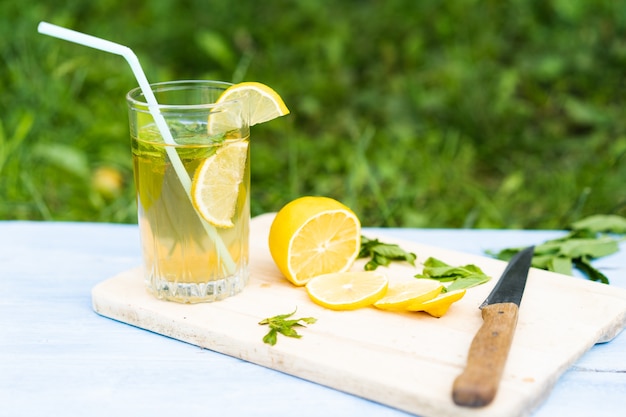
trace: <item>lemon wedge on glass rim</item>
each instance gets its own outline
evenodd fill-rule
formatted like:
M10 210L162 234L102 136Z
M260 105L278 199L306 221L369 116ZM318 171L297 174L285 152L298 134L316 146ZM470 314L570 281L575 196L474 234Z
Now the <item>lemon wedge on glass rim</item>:
M208 125L208 130L209 134L215 134L239 128L243 122L240 117L246 117L250 126L266 122L285 115L289 114L289 110L280 96L271 88L261 83L255 82L242 82L231 86L224 91L216 102L216 111L209 116ZM242 107L240 112L228 112L227 103L240 101ZM220 104L225 104L224 109L220 110Z
M208 157L198 166L193 177L191 188L191 198L193 206L204 219L214 226L222 228L233 227L232 217L235 213L240 187L245 178L246 161L249 157L248 140L227 140L218 147L215 153ZM245 82L229 86L216 101L216 111L209 114L207 130L210 135L239 129L246 124L250 126L269 121L289 113L288 109L279 95L272 88L257 82ZM228 104L238 100L242 107L237 111L228 111ZM220 111L220 104L224 104L224 108Z

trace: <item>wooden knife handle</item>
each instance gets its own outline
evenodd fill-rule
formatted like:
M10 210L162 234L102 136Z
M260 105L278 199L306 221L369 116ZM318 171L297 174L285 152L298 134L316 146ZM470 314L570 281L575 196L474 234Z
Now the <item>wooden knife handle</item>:
M469 351L466 368L454 381L452 395L454 402L458 405L470 407L480 407L488 405L492 401L496 394L512 341L518 318L518 306L513 303L501 303L486 306L482 308L482 315L484 322L472 341Z

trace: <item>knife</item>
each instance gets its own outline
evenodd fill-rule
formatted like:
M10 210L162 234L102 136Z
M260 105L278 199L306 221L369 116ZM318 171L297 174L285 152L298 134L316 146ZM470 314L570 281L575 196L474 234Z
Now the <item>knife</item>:
M497 284L489 295L480 306L482 313L483 323L472 341L469 351L465 369L454 381L452 394L453 400L457 405L471 407L482 407L490 404L496 394L512 341L518 317L518 311L524 290L535 247L531 246L519 252L511 259Z

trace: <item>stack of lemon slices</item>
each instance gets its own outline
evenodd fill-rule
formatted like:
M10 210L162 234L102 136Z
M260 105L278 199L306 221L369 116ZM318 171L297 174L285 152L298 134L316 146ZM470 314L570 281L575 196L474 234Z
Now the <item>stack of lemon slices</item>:
M332 310L352 310L373 305L379 309L397 311L423 311L439 318L445 314L452 303L464 296L465 290L442 294L444 286L436 280L420 279L403 283L390 284L385 274L375 271L349 271L359 253L361 226L358 218L348 207L331 198L306 196L296 199L284 206L277 214L270 229L269 238L269 250L278 268L289 281L298 286L305 286L310 298L316 303Z

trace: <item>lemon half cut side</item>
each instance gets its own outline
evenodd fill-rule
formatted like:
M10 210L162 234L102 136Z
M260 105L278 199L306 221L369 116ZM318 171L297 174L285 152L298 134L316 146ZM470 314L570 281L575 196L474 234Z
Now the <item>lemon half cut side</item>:
M361 225L356 215L347 207L338 201L328 197L306 196L292 201L279 210L271 225L269 236L269 246L270 252L277 266L284 276L295 285L302 286L315 276L330 273L343 272L348 270L357 258L360 248L360 235Z

